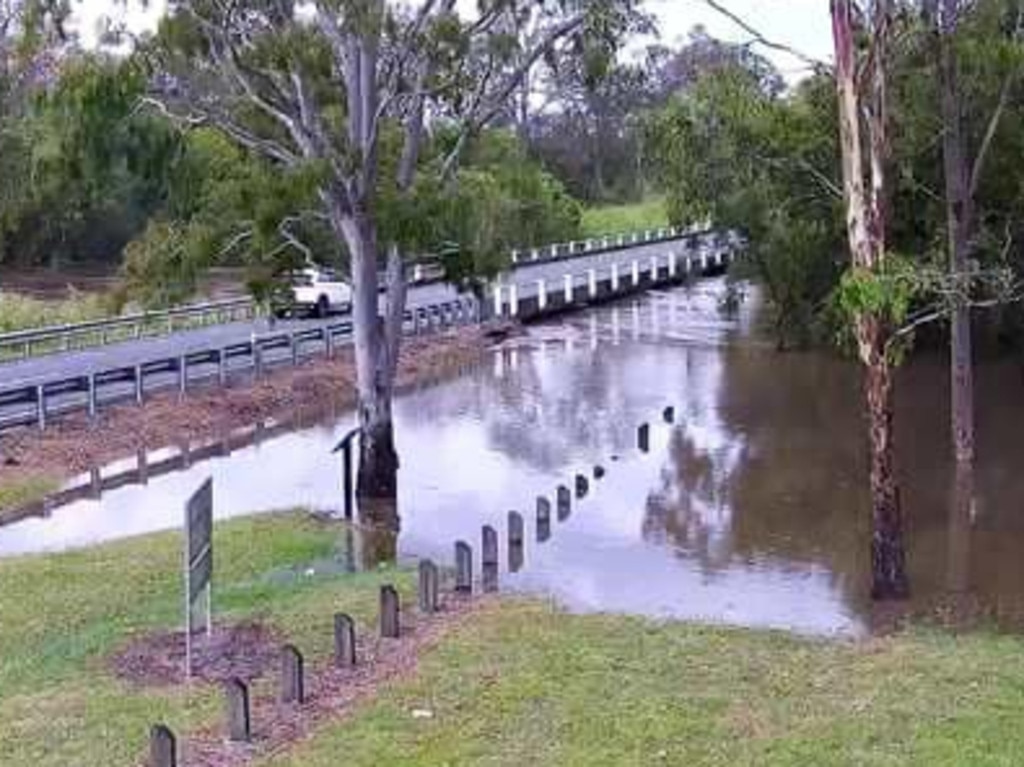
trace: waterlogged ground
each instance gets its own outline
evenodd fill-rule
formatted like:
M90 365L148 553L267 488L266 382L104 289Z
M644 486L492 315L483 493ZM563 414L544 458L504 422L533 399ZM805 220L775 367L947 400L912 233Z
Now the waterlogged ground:
M867 598L867 511L863 438L855 368L829 354L780 354L756 332L757 294L750 292L738 315L722 314L723 281L706 282L572 315L536 327L453 379L404 395L395 407L402 472L398 509L363 509L359 520L398 529L397 535L344 535L334 557L365 568L396 556L430 556L448 563L456 538L479 545L481 524L493 524L505 540L507 512L518 509L526 519L525 563L513 574L502 551L504 586L553 596L575 612L615 611L826 634L865 635L878 621ZM940 360L918 359L904 373L900 386L901 465L909 528L911 577L921 609L964 609L1016 623L1024 603L1024 569L1019 553L1024 542L1024 409L1019 372L1007 366L982 366L979 379L979 472L972 502L951 506L945 435L946 376ZM340 463L330 448L353 423L351 415L166 474L0 529L0 555L58 550L180 525L184 500L208 476L214 477L216 513L222 518L299 506L337 515L342 512ZM549 539L537 542L534 501L599 464L607 471L564 521L553 520ZM651 422L651 452L636 450L636 426ZM673 425L660 418L666 405L676 409ZM105 472L131 469L130 460Z

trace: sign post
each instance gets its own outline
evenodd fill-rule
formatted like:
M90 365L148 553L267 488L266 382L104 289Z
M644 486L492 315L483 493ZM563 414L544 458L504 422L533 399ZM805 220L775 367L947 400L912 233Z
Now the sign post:
M208 638L212 632L212 580L213 564L212 531L213 502L212 479L207 479L186 504L185 519L185 553L184 557L185 605L186 678L192 678L192 647L194 612L195 605L201 595L205 595L205 631Z

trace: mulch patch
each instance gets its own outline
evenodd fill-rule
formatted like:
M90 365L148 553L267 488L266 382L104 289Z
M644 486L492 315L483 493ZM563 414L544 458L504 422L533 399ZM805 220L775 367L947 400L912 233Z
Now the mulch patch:
M248 621L231 625L215 625L209 638L202 633L194 635L192 649L192 667L193 679L214 683L221 683L235 677L247 682L262 676L279 662L281 641L273 630L259 622ZM186 650L185 631L175 631L150 634L134 640L111 658L111 667L118 677L141 686L168 686L184 682Z

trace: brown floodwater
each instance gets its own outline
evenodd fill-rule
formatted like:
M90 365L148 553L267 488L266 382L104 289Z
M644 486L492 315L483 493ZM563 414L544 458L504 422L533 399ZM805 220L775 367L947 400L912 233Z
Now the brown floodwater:
M397 528L399 532L339 533L337 564L368 568L383 559L428 556L451 565L454 540L467 539L479 555L481 525L493 524L502 538L502 587L551 595L573 611L616 611L826 634L864 634L880 621L868 598L869 525L864 434L856 366L824 352L781 353L756 329L761 306L752 288L737 315L722 313L723 281L710 280L538 324L449 380L408 393L396 403L397 438L402 462L398 508L364 508L358 515L364 527ZM948 456L946 371L942 358L920 355L900 373L898 413L899 457L909 545L908 561L915 605L931 611L963 608L1016 625L1024 600L1024 385L1019 366L984 363L978 369L978 463L974 486L958 504ZM0 529L0 556L59 550L180 525L185 498L209 475L214 478L216 515L220 518L297 507L341 515L340 462L330 449L354 421L350 414L172 472L55 509L45 518L31 518ZM561 521L553 508L550 535L536 536L535 498L548 497L597 464L607 471ZM523 566L510 573L504 548L507 512L517 509L527 520ZM636 450L636 428L651 423L650 452ZM661 419L666 405L676 409L673 425Z

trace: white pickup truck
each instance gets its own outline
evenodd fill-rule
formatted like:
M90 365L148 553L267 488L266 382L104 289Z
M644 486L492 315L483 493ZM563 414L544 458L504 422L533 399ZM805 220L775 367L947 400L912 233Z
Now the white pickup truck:
M352 300L352 290L350 285L337 277L333 269L310 266L292 273L290 284L293 296L291 307L293 311L299 310L309 312L314 316L322 318L333 312L346 312L351 310Z

